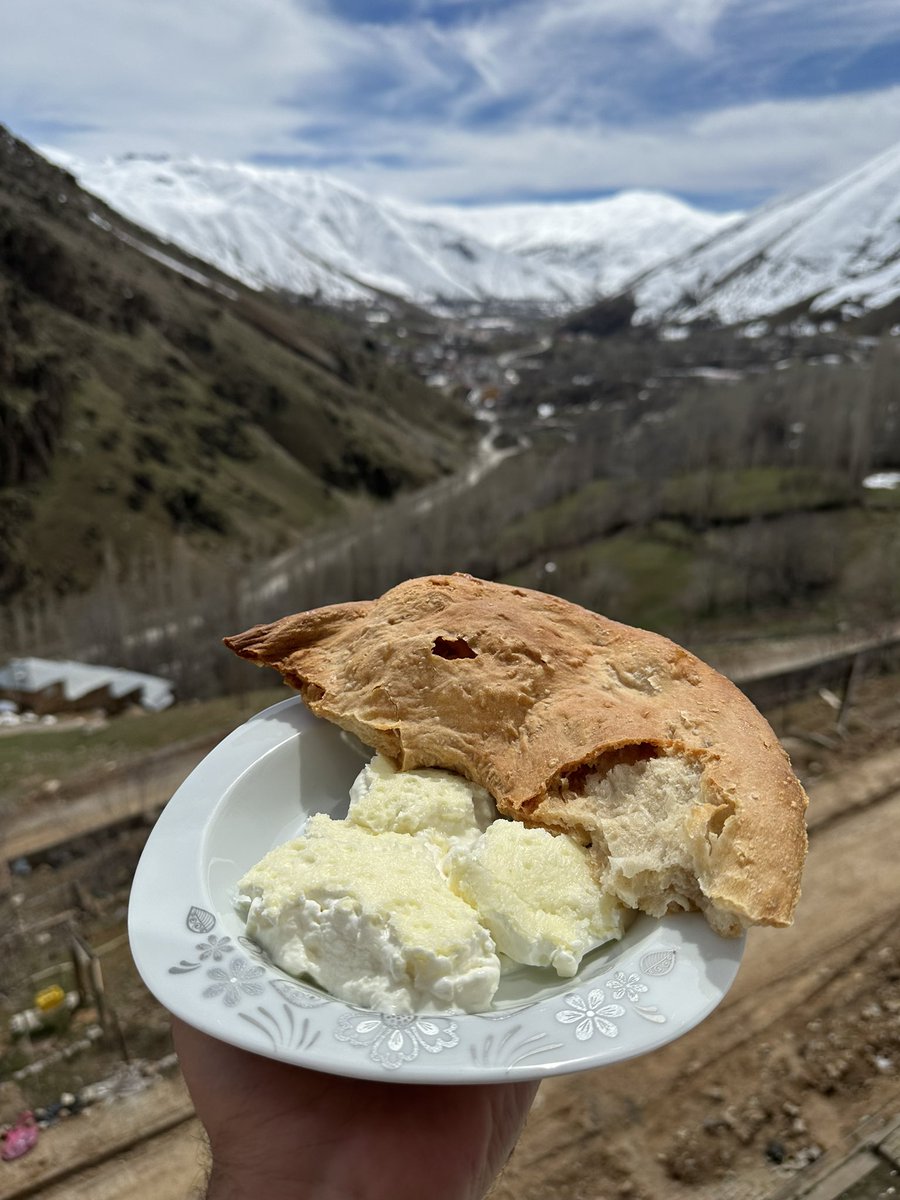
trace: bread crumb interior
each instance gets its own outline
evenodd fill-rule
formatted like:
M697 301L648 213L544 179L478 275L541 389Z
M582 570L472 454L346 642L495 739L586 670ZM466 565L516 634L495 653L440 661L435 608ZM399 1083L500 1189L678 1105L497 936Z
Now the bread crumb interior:
M573 834L590 846L597 873L604 889L615 894L625 905L657 917L679 910L702 910L717 931L729 934L740 932L740 922L730 914L713 910L699 883L708 865L710 849L723 832L733 810L729 803L716 805L704 827L695 820L698 808L705 805L702 761L677 754L664 755L655 747L631 747L561 781L558 789L542 800L529 819Z

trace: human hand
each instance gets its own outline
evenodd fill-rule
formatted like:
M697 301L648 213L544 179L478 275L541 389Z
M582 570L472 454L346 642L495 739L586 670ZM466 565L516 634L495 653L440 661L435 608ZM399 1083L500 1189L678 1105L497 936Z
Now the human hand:
M173 1032L182 1070L199 1117L209 1137L213 1163L207 1200L416 1200L481 1200L511 1153L537 1090L537 1083L455 1086L426 1086L358 1080L324 1074L261 1057L212 1038L173 1018Z

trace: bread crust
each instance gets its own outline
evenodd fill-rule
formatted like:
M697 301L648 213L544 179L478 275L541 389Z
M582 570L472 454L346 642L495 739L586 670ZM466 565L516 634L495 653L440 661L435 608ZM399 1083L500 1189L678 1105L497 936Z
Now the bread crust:
M747 924L788 925L797 902L807 843L805 822L806 796L769 724L735 685L693 655L662 636L620 624L551 595L456 574L408 580L373 601L335 605L287 617L223 640L235 653L258 664L275 667L315 713L348 730L403 769L438 767L453 770L487 788L505 816L583 835L590 822L573 816L585 803L565 806L588 770L601 770L625 759L677 754L702 765L700 795L686 822L694 847L703 902L719 914L717 927L734 933Z

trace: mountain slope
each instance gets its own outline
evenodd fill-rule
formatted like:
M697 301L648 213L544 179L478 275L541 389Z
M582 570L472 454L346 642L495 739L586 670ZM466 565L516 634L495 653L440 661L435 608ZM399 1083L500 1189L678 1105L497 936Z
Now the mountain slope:
M365 299L382 290L415 302L499 299L566 303L587 297L585 281L578 276L490 247L436 220L424 210L414 211L389 201L372 198L328 176L288 169L268 169L198 160L128 157L97 162L62 159L84 187L130 218L254 288L270 288L337 301Z
M0 128L0 597L22 589L72 591L88 586L101 571L116 571L141 560L168 561L175 543L189 556L261 557L294 543L304 524L433 478L455 466L470 442L471 417L409 376L385 364L350 319L265 298L157 241L81 190L72 178Z
M603 199L587 202L460 207L441 206L432 210L439 219L494 247L583 277L595 296L619 292L638 276L667 260L697 246L738 220L741 214L721 214L696 209L671 196L655 192L628 191Z
M846 176L799 197L766 206L720 234L700 248L648 274L636 287L639 320L675 319L685 321L710 316L729 324L766 315L806 302L815 312L828 312L848 303L866 310L884 306L900 294L900 144Z

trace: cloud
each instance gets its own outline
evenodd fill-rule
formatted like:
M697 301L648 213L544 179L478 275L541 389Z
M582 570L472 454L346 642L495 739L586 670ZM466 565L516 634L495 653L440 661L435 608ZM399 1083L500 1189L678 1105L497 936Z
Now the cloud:
M880 151L900 126L900 60L894 66L883 48L900 38L900 10L894 0L753 0L490 0L205 0L191 4L176 0L19 0L0 49L0 116L18 132L89 158L135 150L324 167L362 187L417 200L587 193L625 187L660 187L695 196L756 196L816 184Z
M885 149L884 131L900 128L900 86L886 91L820 99L759 103L637 129L597 125L563 128L546 125L511 131L462 130L429 135L429 157L420 155L399 189L396 171L382 171L373 163L343 166L340 174L363 188L425 200L437 198L472 200L482 197L494 200L574 194L594 194L634 187L669 190L720 206L730 201L739 208L775 193L794 192L823 183L851 169ZM406 134L415 143L415 131Z
M713 29L728 7L728 0L633 0L625 6L616 0L563 0L557 5L534 4L534 12L542 31L567 38L589 29L594 36L599 32L612 50L621 34L638 31L653 34L663 43L667 43L690 55L710 52L713 47Z
M279 107L280 94L300 75L310 90L353 63L353 32L313 12L300 12L286 0L219 0L187 5L177 0L116 0L21 0L0 44L0 110L11 124L25 125L60 122L91 127L87 135L72 139L71 148L86 152L144 150L234 154L272 137L288 137L296 118Z

